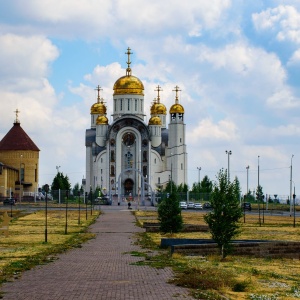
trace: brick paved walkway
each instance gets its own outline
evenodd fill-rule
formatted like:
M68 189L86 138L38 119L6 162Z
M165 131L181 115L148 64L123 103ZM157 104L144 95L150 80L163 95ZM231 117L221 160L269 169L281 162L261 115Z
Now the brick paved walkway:
M49 264L37 267L24 273L18 280L3 284L0 291L4 293L3 299L42 300L83 299L120 299L124 300L135 299L139 300L162 299L192 299L188 294L188 290L165 282L173 275L170 268L157 269L146 266L131 265L131 263L141 260L143 258L131 256L128 252L141 250L138 246L133 245L134 239L133 233L144 230L135 226L135 217L123 207L112 206L104 208L104 214L99 217L96 223L91 226L91 231L97 234L96 238L84 244L82 248L78 248L59 255L59 259Z

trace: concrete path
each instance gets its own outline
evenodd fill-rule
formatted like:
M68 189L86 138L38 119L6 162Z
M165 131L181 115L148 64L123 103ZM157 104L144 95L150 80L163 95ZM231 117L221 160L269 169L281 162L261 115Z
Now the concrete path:
M108 207L102 206L104 214L99 217L96 223L91 226L91 231L97 234L95 238L84 244L82 248L74 249L58 256L59 259L49 264L37 267L24 273L18 280L3 284L1 288L5 300L13 299L32 300L37 299L41 300L84 299L120 299L124 300L135 299L139 300L162 299L194 299L189 294L189 290L166 283L173 276L172 270L168 268L162 269L157 269L146 266L137 266L131 264L144 258L131 256L130 251L141 251L140 247L134 245L135 238L133 233L144 231L135 225L135 218L125 207L112 206Z

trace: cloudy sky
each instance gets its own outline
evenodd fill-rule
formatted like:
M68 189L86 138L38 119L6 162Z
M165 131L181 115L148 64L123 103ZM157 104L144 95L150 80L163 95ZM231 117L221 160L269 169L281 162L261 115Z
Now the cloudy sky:
M207 174L212 181L220 169L228 167L228 155L224 152L231 149L230 164L230 177L238 176L243 192L246 192L247 176L246 168L249 164L249 187L252 191L257 186L259 161L260 180L264 193L286 195L290 194L290 166L293 165L293 180L300 193L300 73L300 0L259 0L253 1L231 0L166 1L156 0L11 0L0 2L0 140L13 126L16 107L20 110L21 125L41 150L40 155L40 185L51 183L56 173L56 166L60 166L60 171L69 176L72 186L83 178L85 171L85 129L90 128L90 108L96 101L95 87L99 84L103 89L102 95L107 103L109 116L112 111L113 84L119 77L125 75L127 46L132 49L132 73L143 81L145 88L145 111L148 121L150 104L156 96L155 88L158 84L162 86L161 101L169 108L174 102L175 95L173 91L176 84L181 88L180 103L184 106L187 138L189 184L198 181L199 172L196 167L201 167L200 178Z

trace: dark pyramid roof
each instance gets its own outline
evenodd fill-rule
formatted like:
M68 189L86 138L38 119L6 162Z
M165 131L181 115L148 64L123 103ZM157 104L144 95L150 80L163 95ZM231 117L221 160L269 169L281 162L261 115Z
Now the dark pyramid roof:
M40 150L21 127L19 122L15 122L13 127L10 130L4 137L0 142L0 151L3 150L25 150L40 151Z

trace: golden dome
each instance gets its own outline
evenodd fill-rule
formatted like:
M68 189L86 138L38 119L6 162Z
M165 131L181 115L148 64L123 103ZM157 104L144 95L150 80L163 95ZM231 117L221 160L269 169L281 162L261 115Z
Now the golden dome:
M96 125L107 125L108 123L108 118L105 116L98 116L97 120L96 121Z
M167 114L167 110L164 104L160 103L158 103L156 108L157 114L162 114L166 115Z
M117 80L114 85L113 89L114 91L114 95L129 94L145 95L144 94L144 88L143 84L137 77L130 75L125 75Z
M162 125L162 124L161 120L159 116L154 116L150 118L148 126L149 125Z
M172 105L170 109L170 114L173 113L184 113L184 109L182 105L178 103L176 103Z
M167 110L164 104L160 103L153 103L153 105L151 107L150 111L151 115L162 114L166 115L167 114Z
M107 111L105 104L104 106L103 102L98 102L94 104L93 104L91 108L91 114L99 114L103 115L106 114L106 109Z

